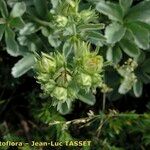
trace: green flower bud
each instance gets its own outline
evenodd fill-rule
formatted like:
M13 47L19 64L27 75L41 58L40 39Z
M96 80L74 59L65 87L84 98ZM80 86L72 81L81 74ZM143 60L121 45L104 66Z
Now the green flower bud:
M62 87L56 87L53 91L51 96L54 97L59 100L67 100L67 89Z
M72 79L72 77L65 71L64 70L58 78L57 81L56 81L59 86L63 86L67 87L69 83Z
M84 10L80 12L80 19L81 19L85 22L89 22L95 20L96 18L95 12L94 11L89 9L90 10Z
M92 84L92 81L91 76L87 74L81 73L78 77L77 82L78 80L78 83L83 85L84 86L88 86L89 88Z
M78 91L69 87L68 90L68 98L73 99L75 99L77 97L77 93Z
M58 27L65 27L68 21L67 17L59 15L56 17L56 21L58 24L57 23Z
M100 85L101 81L102 83L102 78L100 74L97 73L93 75L92 78L92 84L95 85Z
M92 74L95 72L101 72L103 65L103 60L102 56L98 55L90 55L86 57L85 57L83 61L83 66L85 70L89 73L93 73Z
M66 0L68 4L69 2L70 6L74 8L76 5L76 3L74 1L70 0Z
M55 58L57 66L57 68L61 68L64 67L65 63L65 58L62 54L58 52L59 53L55 53Z
M49 74L41 73L39 73L37 77L38 82L47 83L50 77L49 78Z
M38 72L42 72L47 73L54 72L56 68L56 63L55 59L51 56L44 53L42 53L42 57L40 61L37 62L37 68Z
M49 81L43 85L42 84L42 89L47 93L49 93L55 88L56 84L54 80L50 79L49 80Z

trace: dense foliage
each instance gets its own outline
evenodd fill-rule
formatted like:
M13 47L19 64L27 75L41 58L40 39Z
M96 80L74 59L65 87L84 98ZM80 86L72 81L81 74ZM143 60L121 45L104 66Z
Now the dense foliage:
M139 1L133 0L68 0L0 0L0 66L0 92L0 112L1 118L0 131L1 137L0 141L22 141L31 143L32 140L37 141L60 141L65 143L65 141L88 140L92 141L91 146L75 147L60 147L60 149L71 149L96 150L100 149L109 150L138 150L149 149L150 145L150 116L149 114L150 106L148 89L150 80L150 53L150 0L144 0ZM25 145L17 148L21 150L36 149L52 149L49 147L32 147L29 145ZM10 149L6 146L0 149Z

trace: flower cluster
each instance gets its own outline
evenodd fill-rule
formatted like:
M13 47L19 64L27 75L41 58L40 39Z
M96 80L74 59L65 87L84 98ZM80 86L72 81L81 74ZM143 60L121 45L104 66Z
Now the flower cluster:
M66 41L71 39L74 37L81 39L84 41L90 38L87 37L89 37L88 33L89 32L85 33L85 29L87 31L96 31L101 29L103 25L97 22L96 22L97 16L95 10L90 9L82 10L80 11L78 7L79 7L79 0L73 1L69 1L71 0L68 1L60 2L56 4L53 4L53 6L50 12L51 20L50 19L51 24L50 27L42 27L41 29L44 36L48 37L48 41L49 43L52 47L60 49L60 48ZM96 25L94 25L94 23L95 21L96 23Z
M82 89L86 92L92 91L98 87L100 87L102 80L102 76L100 73L102 72L103 62L103 58L95 52L91 52L90 49L90 45L87 44L83 42L76 46L78 52L75 55L72 60L72 61L67 62L67 60L63 54L59 52L48 54L42 53L40 59L38 59L36 67L37 75L37 80L41 85L41 87L45 94L51 96L53 99L52 104L53 102L53 105L57 106L57 110L59 110L62 104L65 103L67 104L67 107L70 107L72 101L78 98L78 94Z
M75 63L77 67L77 71L76 76L78 84L85 89L90 90L92 86L92 88L99 86L102 81L102 76L100 74L102 70L103 64L103 57L99 55L98 56L96 52L89 52L90 46L83 42L81 45L81 43L78 45L79 49L82 49L82 51L78 51L78 53L76 55Z
M123 78L122 82L119 88L119 93L124 94L126 94L130 89L131 91L131 89L136 81L137 81L137 78L134 72L134 71L137 67L137 63L132 59L131 58L129 59L121 66L117 66L117 70L118 72Z

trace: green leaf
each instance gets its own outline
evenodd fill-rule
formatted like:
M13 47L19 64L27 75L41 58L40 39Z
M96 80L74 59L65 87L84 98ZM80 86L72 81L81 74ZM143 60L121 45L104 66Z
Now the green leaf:
M58 111L63 115L64 115L68 114L71 110L71 105L69 108L68 105L65 101L65 103L61 103L59 107L57 107ZM58 105L59 105L59 104L58 103Z
M150 34L150 24L149 24L139 21L134 22L136 23L142 27L148 30Z
M125 53L131 57L138 57L136 56L140 55L140 50L135 44L130 41L126 39L122 39L119 43L122 49Z
M118 93L118 88L113 88L113 91L107 94L107 96L110 102L111 101L116 101L120 99L121 99L122 95Z
M9 24L11 28L15 28L19 29L23 28L24 24L24 21L19 17L15 18L12 18L9 22Z
M106 86L107 85L108 85L113 88L113 91L115 87L116 88L119 86L120 82L120 76L117 72L116 69L115 71L111 65L110 68L109 66L107 71L106 69L104 76Z
M126 17L126 20L131 21L140 21L145 22L150 24L150 1L148 0L147 1L143 1L138 4L130 9L130 10Z
M146 53L143 51L142 50L139 56L135 58L135 60L138 64L138 65L144 62L146 57Z
M132 86L133 83L132 82L134 81L130 80L130 76L129 78L124 78L120 86L119 87L118 92L121 94L125 94L131 90L133 85Z
M5 25L1 24L3 25L0 24L0 42L2 38L5 30Z
M19 50L17 42L15 40L15 34L13 30L11 30L8 26L5 31L5 40L7 48L7 52L11 55L14 56L18 56L19 54Z
M20 0L7 0L7 3L8 7L13 8L13 6ZM29 0L25 0L27 1Z
M2 15L2 17L6 19L7 18L9 14L8 11L7 6L4 0L0 0L0 11Z
M51 35L48 36L48 41L51 45L52 46L56 48L56 47L60 46L61 42L58 38L58 37Z
M134 93L136 97L140 97L142 94L143 88L143 84L139 79L138 81L134 83L133 88Z
M82 24L84 25L80 25L79 28L78 26L79 30L83 31L87 31L92 30L90 31L97 30L104 29L104 24Z
M150 75L144 72L141 72L140 75L141 80L146 84L150 83Z
M89 32L85 32L83 36L83 38L86 38L86 40L93 44L97 46L103 46L104 42L105 44L106 39L101 33L93 31L87 31Z
M150 73L150 59L148 59L143 63L142 67L141 65L143 71L146 73Z
M19 35L29 35L36 32L38 30L36 25L32 23L26 23L28 24L24 24L26 25L21 29L19 33L21 34Z
M137 44L139 48L144 49L148 49L149 47L150 36L149 31L141 26L137 23L129 23L131 24L127 24L127 26L129 30L132 34L134 38L135 43Z
M111 61L115 64L119 63L122 58L122 53L121 49L117 46L114 46L116 47L110 48L108 49L106 55L106 57L108 61Z
M27 37L25 36L18 36L17 41L18 39L18 41L21 46L25 46L29 45L30 42L29 41Z
M41 27L41 33L46 37L48 37L50 34L49 28L48 30L46 27Z
M87 93L83 90L79 92L78 95L79 100L80 100L85 103L89 105L94 105L96 101L95 96L90 92Z
M12 69L12 75L16 78L20 77L21 76L31 69L34 65L35 63L35 58L33 54L26 54L23 58L16 63Z
M0 25L3 24L3 25L6 24L6 19L2 18L0 18Z
M26 4L23 2L17 2L14 6L10 14L10 16L14 18L19 17L20 17L25 13L26 9Z
M36 11L41 18L46 18L47 16L48 11L47 7L48 3L47 5L47 0L34 0L34 4L36 9Z
M125 33L126 29L121 25L117 23L114 23L110 24L110 25L106 27L105 32L105 37L107 38L107 42L110 43L115 43L121 40L123 37Z
M124 12L125 14L131 6L133 2L133 0L119 0L119 3L121 7Z
M73 52L73 44L70 43L70 41L66 41L63 46L63 53L66 58Z
M111 20L122 22L123 16L123 14L120 6L117 4L112 3L108 2L99 2L96 6L96 10L100 12L100 13L104 13L103 14L108 16Z

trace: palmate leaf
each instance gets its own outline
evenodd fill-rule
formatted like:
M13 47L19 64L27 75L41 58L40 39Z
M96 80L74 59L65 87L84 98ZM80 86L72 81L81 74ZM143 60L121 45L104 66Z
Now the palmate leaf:
M20 77L21 76L31 69L34 65L36 61L34 55L32 54L26 54L23 58L16 63L12 69L12 75L16 78Z
M140 49L132 42L127 39L122 39L119 43L122 49L128 56L132 57L136 57L140 55Z
M116 4L109 2L102 2L104 1L100 2L96 5L96 10L100 12L100 13L104 13L103 14L108 16L111 20L122 22L123 17L123 13L121 7L117 4Z
M19 29L23 28L24 24L24 22L21 17L16 17L18 18L14 18L10 19L9 24L11 28L14 28Z
M119 24L114 22L115 23L113 23L106 27L105 32L105 36L107 40L108 43L115 43L121 40L124 35L126 30L123 26Z
M127 24L128 29L131 33L133 37L135 42L138 46L139 48L144 49L148 49L149 47L150 36L149 31L145 28L144 28L137 23L133 22L134 23Z
M147 0L143 1L138 4L130 9L129 13L127 14L126 19L128 21L132 21L130 22L135 21L140 21L150 24L150 2L149 0L145 1Z

